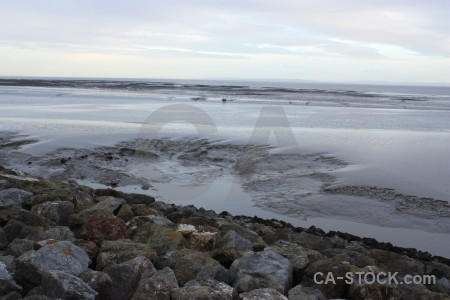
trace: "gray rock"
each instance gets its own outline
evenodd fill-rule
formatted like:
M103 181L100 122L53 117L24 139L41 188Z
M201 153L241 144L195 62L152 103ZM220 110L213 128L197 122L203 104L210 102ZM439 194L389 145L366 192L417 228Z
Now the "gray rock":
M91 288L88 284L79 278L70 274L64 272L58 271L49 271L44 274L42 281L41 290L44 295L51 297L65 299L73 299L94 300L98 294L95 290Z
M8 272L6 264L0 261L0 296L2 296L15 291L21 291L22 288L17 284L9 272Z
M177 288L172 290L172 300L189 300L193 299L228 300L235 300L239 299L236 290L230 286L222 282L216 281L217 280L207 279L209 280L195 281L189 281L185 286L181 288Z
M156 270L150 260L141 256L120 264L114 264L106 267L103 271L111 277L112 281L111 300L126 300L131 299L141 279L149 278Z
M105 267L114 263L118 264L129 260L134 258L138 256L143 256L149 259L153 262L156 263L157 258L156 253L150 246L146 244L138 243L125 239L121 239L113 241L104 241L101 245L100 252L97 257L97 264L96 266L97 270L101 270L105 268Z
M164 268L164 269L157 272L149 278L145 278L140 281L137 289L133 296L132 300L171 300L171 290L179 287L177 280L174 273L172 269L168 268Z
M87 271L82 272L78 277L85 282L93 289L98 293L97 300L105 300L110 299L111 295L112 285L112 281L108 274L104 273L105 272L94 271L90 269L85 270Z
M85 251L71 242L67 241L63 241L45 246L36 251L32 250L20 256L16 261L16 269L15 278L24 288L28 290L35 286L39 285L43 276L46 272L53 271L61 271L73 275L77 275L87 269L90 262L89 258Z
M16 258L10 255L6 255L4 256L0 256L0 262L2 262L6 265L7 269L10 274L14 274L15 272L15 262Z
M183 285L191 280L214 279L224 282L228 282L229 278L228 270L227 270L217 261L212 258L206 253L189 249L181 249L183 250L168 252L166 255L162 264L173 269L180 285Z
M127 222L133 218L134 216L134 215L129 205L128 204L124 204L120 209L116 215L116 217L120 218L126 222Z
M145 243L151 246L156 251L158 255L163 255L167 252L182 249L184 246L186 241L180 232L178 232L173 228L154 223L153 220L150 220L146 217L143 218L147 218L148 221L142 224L130 226L128 227L130 236L133 241L141 243ZM131 223L136 219L138 218L134 218Z
M235 231L230 229L224 236L216 240L214 245L215 249L211 251L211 256L225 266L229 267L233 261L245 254L247 252L253 250L250 240L244 238Z
M239 258L233 262L230 268L231 277L234 285L238 292L245 292L260 288L271 288L275 289L284 295L292 284L292 267L288 259L273 251L272 250L247 254Z
M419 261L410 258L406 256L397 254L393 252L386 251L377 249L371 250L372 257L379 262L383 268L387 271L393 272L397 272L401 275L412 274L410 275L423 274L425 270L425 265Z
M8 246L8 240L6 234L2 228L1 226L0 228L0 251L4 249Z
M327 299L320 290L313 288L309 287L305 287L301 285L297 285L288 292L288 294L289 300L327 300Z
M30 240L24 239L16 239L10 243L6 249L5 253L8 255L11 255L15 257L18 257L27 252L31 250L34 250L34 242Z
M242 300L288 300L288 298L283 295L276 290L271 288L262 288L260 289L256 289L249 292L247 292L239 294Z
M12 291L14 292L11 292L7 294L0 298L2 300L21 300L23 299L21 294L16 291Z
M52 221L59 225L67 225L69 218L74 212L74 204L68 201L55 201L51 202L46 202L39 204L32 207L31 211Z
M9 220L3 228L9 242L17 238L27 239L37 241L42 233L43 231L47 230L50 226L55 224L53 222L43 217L26 210L15 207L7 207L8 210L6 218Z
M108 210L112 213L117 212L122 205L126 203L124 199L112 197L113 196L103 196L105 197L101 197L97 198L97 200L101 200L92 207L93 209L100 208L104 208Z
M373 300L396 299L400 299L400 292L396 284L385 284L375 283L371 284L359 283L354 283L350 286L348 294L350 299L359 300L364 300L369 299Z
M308 265L310 261L308 255L308 250L296 244L281 240L280 240L271 246L264 249L265 251L272 250L280 254L286 258L290 261L293 268L294 280L299 283L302 273L303 269ZM315 250L309 250L310 252Z
M430 286L430 289L435 292L442 293L450 295L450 283L448 279L444 277L441 278L436 280L436 284Z
M27 191L15 188L11 188L4 190L0 191L0 205L7 205L24 206L31 205L31 204L33 200L33 193L27 192Z
M76 239L73 232L71 231L69 227L63 226L53 226L43 232L40 237L41 240L53 239L58 240L74 241Z
M74 227L79 227L91 219L95 217L102 216L112 216L113 214L111 211L103 207L97 208L91 208L93 207L82 210L80 213L72 214L69 218L69 225L71 228Z

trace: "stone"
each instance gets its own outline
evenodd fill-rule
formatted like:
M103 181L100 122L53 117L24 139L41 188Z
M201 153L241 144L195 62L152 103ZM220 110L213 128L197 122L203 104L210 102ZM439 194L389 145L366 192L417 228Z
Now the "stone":
M9 272L6 265L1 260L0 263L0 297L8 294L15 291L19 291L19 293L22 289L15 281Z
M132 204L130 207L132 211L132 213L136 216L147 216L152 215L157 216L161 216L161 213L158 211L144 204Z
M273 251L269 250L260 252L247 254L235 260L231 265L230 270L232 281L232 285L236 288L238 292L247 292L259 288L272 288L283 294L287 293L292 284L292 267L288 259Z
M436 284L435 285L431 285L430 288L433 291L438 293L442 293L450 295L450 284L449 280L445 277L443 277L436 280Z
M120 209L116 215L116 217L120 218L126 222L130 221L134 216L134 215L129 205L128 204L124 204Z
M320 290L314 288L302 286L303 285L298 285L288 291L288 296L289 300L327 300L327 299Z
M13 205L22 207L25 206L30 206L32 203L34 196L32 195L34 194L27 191L15 188L11 188L4 190L0 191L0 205Z
M78 277L85 282L94 290L98 293L97 300L105 300L110 299L111 295L112 285L112 281L108 274L104 273L105 272L94 271L90 269L85 270L87 271L82 272Z
M117 198L110 196L104 196L96 199L97 203L91 208L95 209L100 208L104 208L108 210L112 213L117 213L122 205L123 205L127 202L125 200L121 198Z
M191 280L198 279L198 280L205 279L215 279L224 282L228 282L229 278L228 270L227 270L217 261L212 258L206 253L189 249L183 249L181 250L168 252L164 258L162 265L169 267L173 270L180 285L183 285Z
M426 268L426 274L429 275L434 275L438 278L444 277L449 278L450 278L450 266L444 264L439 262L432 261L432 262L427 263Z
M174 273L172 269L166 267L162 270L158 271L149 278L142 279L139 283L138 287L135 292L133 296L132 300L171 300L171 290L175 289L179 287L177 280Z
M132 227L130 231L130 236L133 241L141 243L145 243L151 246L156 251L158 255L164 255L166 252L171 251L178 250L183 248L185 244L185 240L180 232L178 232L173 228L153 223L153 221L148 221L140 226Z
M358 252L346 249L331 248L323 251L322 250L322 254L323 254L338 261L346 261L350 263L352 265L354 265L358 267L363 267L372 265L376 265L376 261L372 258L368 256Z
M8 240L6 234L2 228L0 226L0 251L4 249L8 246Z
M345 274L350 270L350 265L339 261L336 261L331 258L320 260L309 264L304 271L302 285L304 285L316 288L322 291L323 294L328 298L337 298L344 297L347 285L344 280L336 279L337 277L341 277L345 278ZM326 276L330 271L333 275L334 280L335 279L335 282L330 281L325 283ZM314 282L315 274L318 274L319 272L324 275L315 278L320 281L325 281L321 284Z
M16 239L10 243L7 248L5 252L7 255L11 255L15 257L18 257L27 252L34 249L34 242L30 240L24 239Z
M400 292L396 284L390 284L376 283L371 284L361 283L355 283L351 284L349 290L348 294L350 299L359 300L373 300L396 299L400 299Z
M225 235L215 241L215 249L211 251L211 256L225 266L229 268L232 262L246 253L252 250L252 246L251 242L243 237L233 230L229 230Z
M138 256L144 256L156 264L157 257L156 253L148 244L137 243L130 240L122 239L112 241L105 241L101 244L100 251L97 257L97 261L96 270L102 270L107 266L114 263L118 264L129 260L134 258Z
M193 299L228 300L235 300L239 299L236 290L230 286L222 282L215 280L210 279L206 280L197 281L195 280L187 282L182 288L176 288L172 290L172 300L189 300Z
M304 248L296 244L281 240L279 240L274 244L264 249L265 251L272 250L278 253L289 260L293 268L293 276L295 282L300 282L302 275L303 269L308 265L310 261L308 257L308 251Z
M15 280L27 290L39 285L44 274L50 271L61 271L73 275L77 275L87 269L90 262L89 258L85 251L71 242L67 241L62 241L43 247L37 251L33 250L28 252L20 256L16 261L16 265Z
M413 275L423 274L425 271L425 265L419 261L410 258L406 256L387 251L377 249L371 250L372 257L380 263L384 269L390 272L397 272L402 275L410 274Z
M92 207L83 210L77 213L73 214L69 217L69 226L72 228L78 228L94 217L104 216L106 217L114 215L111 211L103 207L97 208L92 208Z
M12 291L14 292L11 292L7 294L0 298L2 300L21 300L23 299L21 294L16 291Z
M208 251L213 249L215 240L218 235L218 232L198 232L194 225L184 224L179 224L177 228L177 232L180 232L186 240L186 247L190 249L202 251Z
M15 262L16 258L14 256L8 255L3 255L5 256L0 256L0 262L3 262L6 266L6 267L10 274L14 274L15 272Z
M48 271L43 275L41 289L42 293L47 296L55 298L67 299L94 300L98 294L95 290L91 288L88 284L79 278L73 275L60 271Z
M144 204L149 205L155 202L155 198L151 196L147 195L131 193L124 193L116 190L108 189L99 189L95 190L95 197L106 196L113 196L113 197L125 199L128 204Z
M92 241L98 245L100 245L105 240L115 240L128 237L127 230L125 223L123 220L113 216L98 216L91 219L84 224L80 230L77 235L78 238Z
M34 242L33 246L34 250L39 250L39 249L48 245L54 244L58 242L59 242L59 240L51 239L46 239L48 240L37 241L39 242Z
M131 299L142 277L143 278L149 278L156 270L149 259L140 256L120 264L113 264L106 267L103 271L110 276L112 281L111 300L126 300Z
M36 241L40 239L40 235L51 226L55 224L52 221L24 209L17 208L15 209L10 209L6 217L9 219L3 229L7 237L8 241L12 241L17 238L26 239Z
M58 225L67 225L69 220L70 215L74 214L74 203L67 201L55 201L53 202L46 202L39 204L33 206L31 210L32 212L44 217L54 222Z
M99 251L99 246L96 244L94 242L81 239L78 239L73 242L73 243L84 250L87 254L91 261L95 261L98 255Z
M70 229L69 227L63 226L53 226L43 232L40 236L40 239L45 240L49 239L62 240L73 241L76 239L74 234Z
M274 288L261 288L260 289L256 289L249 292L247 292L239 294L242 300L290 300Z

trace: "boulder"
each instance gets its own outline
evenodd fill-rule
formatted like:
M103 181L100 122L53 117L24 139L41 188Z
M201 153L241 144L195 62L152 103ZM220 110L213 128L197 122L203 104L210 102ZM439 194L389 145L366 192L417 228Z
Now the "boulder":
M123 220L113 216L99 216L92 218L84 224L80 230L77 235L78 238L92 241L98 245L100 245L105 240L115 240L128 237L127 230L125 223Z
M1 298L0 299L3 300L21 300L23 299L21 294L19 292L15 291L14 291L12 292L11 292L5 295Z
M298 285L288 291L288 296L289 300L327 300L327 299L320 290L314 288L302 286L303 285Z
M110 189L98 189L94 192L96 196L96 197L105 196L113 196L113 197L125 199L128 204L144 204L149 205L155 202L155 198L151 196L147 195L131 193L125 193L118 191Z
M189 300L193 299L224 300L235 300L239 299L236 290L230 286L222 282L216 281L217 280L207 279L209 280L194 281L190 281L185 284L183 288L176 288L172 290L172 300Z
M116 217L120 218L126 222L130 221L134 216L134 215L129 205L128 204L124 204L124 206L123 204L118 212L117 211Z
M46 202L36 205L32 207L31 211L52 221L59 225L67 225L70 217L74 212L74 203L67 201L56 201L52 202Z
M194 225L182 224L178 224L177 231L181 233L186 240L186 247L190 249L202 251L207 251L212 250L215 241L217 236L218 236L218 232L198 232Z
M10 242L17 238L26 239L35 241L39 240L42 233L55 223L43 217L29 211L23 209L7 207L6 215L1 216L8 220L6 224L3 228L9 242Z
M437 279L435 285L431 285L430 288L433 291L438 293L442 293L450 295L450 282L446 277L442 277L442 278Z
M0 256L0 262L3 262L6 266L7 269L10 274L14 274L15 272L15 263L16 259L14 256L8 255L4 255L6 256Z
M129 260L134 258L138 256L144 256L156 264L157 257L156 253L148 244L137 243L130 240L122 239L112 241L105 241L101 244L100 251L97 257L97 264L96 266L97 270L102 270L107 266L114 263L118 264Z
M235 260L231 265L230 270L232 281L232 285L236 288L238 292L247 292L259 288L272 288L283 294L287 293L292 284L292 267L288 259L273 251L269 250L255 253L249 253Z
M73 241L75 240L75 236L73 232L71 231L69 227L63 226L52 226L46 230L40 235L40 239L43 240L49 239L62 240Z
M54 298L69 299L91 300L95 300L98 293L93 289L85 282L79 278L73 275L60 271L48 271L43 275L42 282L40 289L43 295Z
M278 290L271 288L259 288L261 289L256 289L249 292L247 292L239 294L240 298L243 300L288 300L288 298L281 294Z
M172 269L168 268L165 268L159 271L158 271L149 278L145 278L140 280L138 287L133 296L132 300L171 300L171 290L178 288L178 283L174 273Z
M144 204L134 204L130 205L131 212L136 216L148 216L150 215L159 216L163 215L160 212Z
M36 251L34 250L28 252L20 256L16 261L16 271L14 276L17 282L28 290L35 286L39 285L44 274L50 271L61 271L73 275L77 275L87 269L90 262L89 258L85 251L71 242L67 241L63 241L48 245Z
M0 226L0 251L4 249L8 246L8 241L7 236L3 229Z
M433 261L426 264L426 274L429 275L434 275L438 278L444 277L449 278L450 278L450 266L444 264L439 262Z
M137 287L140 280L150 277L156 270L150 260L141 256L119 264L113 264L106 267L103 271L108 274L112 281L111 300L126 300L131 299Z
M34 242L30 240L24 239L15 239L10 243L6 249L5 253L8 255L11 255L15 257L18 257L27 252L31 250L34 250Z
M396 299L400 299L400 292L396 284L386 284L376 282L372 284L360 283L355 283L351 284L349 290L348 294L350 299L359 300L364 300L368 299L373 300Z
M0 263L0 297L8 294L15 291L21 291L22 288L17 284L7 269L6 264L4 264L1 260Z
M89 258L93 261L95 261L98 255L99 251L99 246L97 246L94 242L81 239L76 239L73 243L84 250L87 254Z
M132 240L141 243L145 243L155 249L158 255L164 255L166 252L171 251L178 250L184 247L185 243L185 240L180 232L178 232L173 228L153 223L153 221L149 221L142 224L141 226L131 227L130 234Z
M30 206L32 203L34 196L32 195L34 194L27 191L15 188L11 188L4 190L0 191L0 205L11 205L23 207L24 206Z
M90 269L85 270L87 271L82 272L78 277L85 282L94 290L98 293L97 300L107 300L111 298L112 281L108 274L104 273L105 272L94 271Z
M95 217L103 216L107 217L109 216L113 216L113 213L109 210L103 207L97 208L92 208L92 207L83 210L77 213L73 214L69 217L69 226L72 228L78 228L84 224L91 219Z
M309 263L310 261L308 257L308 250L302 247L297 244L288 242L286 241L280 240L271 246L265 248L265 251L272 250L280 254L289 260L293 268L294 282L300 282L303 270ZM313 249L309 251L314 251Z
M373 258L387 271L393 272L397 272L402 275L410 274L412 275L423 274L425 271L425 265L421 262L417 260L412 259L406 256L397 254L393 252L386 251L377 249L371 250L371 253Z
M173 270L180 285L183 285L191 280L198 279L198 280L205 279L214 279L225 282L228 282L228 271L217 261L212 258L206 253L189 249L181 249L183 250L168 252L165 257L162 265L169 267Z
M324 295L329 298L339 298L345 296L346 286L345 280L337 279L337 277L345 278L345 273L351 269L349 264L334 260L330 258L326 259L320 260L309 264L304 271L302 285L313 287L321 290ZM333 274L334 282L330 280L330 281L325 283L325 279L327 278L327 274L331 272ZM318 273L324 274L315 278L319 281L324 281L323 283L315 283L314 280L316 274L320 274Z
M215 241L215 249L211 252L211 256L225 266L228 267L230 266L232 262L246 253L252 250L252 245L249 240L244 238L235 231L230 229L225 235Z
M96 199L97 203L91 208L95 209L100 208L104 208L108 210L112 213L117 213L122 205L123 205L127 202L125 200L121 198L117 198L110 196L104 196Z

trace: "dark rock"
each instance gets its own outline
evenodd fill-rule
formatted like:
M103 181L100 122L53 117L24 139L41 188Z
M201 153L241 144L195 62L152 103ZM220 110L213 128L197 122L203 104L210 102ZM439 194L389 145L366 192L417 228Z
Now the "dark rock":
M73 242L73 243L84 250L87 254L90 260L95 261L99 252L99 246L96 244L94 242L81 239L78 239Z
M155 202L155 198L147 195L138 194L130 193L124 193L116 190L110 189L96 189L95 192L96 197L103 196L113 196L113 197L125 199L125 201L129 204L144 204L149 205Z
M162 264L173 269L178 280L179 284L183 285L190 280L199 279L197 280L206 279L214 279L225 282L228 282L228 271L217 261L212 258L207 254L199 251L188 249L181 249L183 250L168 252L166 255Z
M15 291L11 292L7 294L0 298L2 300L19 300L23 299L21 294L19 292Z
M134 216L134 215L129 205L128 204L124 204L120 209L116 215L116 217L120 218L126 222L130 221Z
M157 257L156 253L149 245L140 243L133 242L129 240L124 239L120 239L115 241L104 241L101 245L100 252L97 258L97 270L101 270L107 266L114 263L118 264L132 259L138 256L144 256L156 264Z
M10 274L14 274L15 272L15 262L16 258L14 256L8 255L4 255L6 256L0 256L0 262L3 262L6 266L7 269Z
M24 239L16 239L10 243L5 251L7 255L11 255L15 257L18 257L27 252L34 249L34 242L30 240Z
M352 265L359 267L371 266L376 265L376 261L372 258L368 256L358 252L346 249L329 248L331 249L322 250L322 254L332 258L337 261L346 261L350 263Z
M134 204L130 205L131 212L136 216L146 216L150 215L161 216L162 214L158 211L144 204Z
M434 292L446 294L450 295L450 283L448 279L444 277L441 278L436 280L436 284L430 286L430 290L434 291Z
M197 281L195 280L187 282L182 288L176 288L172 290L172 300L189 300L193 299L218 300L235 300L239 299L236 290L230 286L222 282L217 281L215 280L210 279L206 280Z
M167 227L162 225L156 224L151 220L146 221L148 222L142 224L142 225L129 227L130 236L133 241L141 243L145 243L149 245L154 249L155 249L158 255L164 255L166 252L171 251L178 250L184 247L185 243L185 240L180 232L178 232L173 228Z
M97 209L95 208L104 208L112 212L113 213L117 213L122 205L123 205L127 202L125 200L121 198L117 198L110 196L105 196L97 198L96 199L97 203L91 208Z
M48 271L43 275L41 289L42 293L47 296L56 298L67 299L73 299L94 300L98 294L95 290L91 288L88 284L79 278L73 275L64 272L58 271Z
M73 214L69 217L69 226L72 228L78 228L84 224L91 219L96 217L103 216L108 217L114 215L111 211L107 209L102 207L97 207L99 208L88 208L81 211L79 213Z
M387 284L375 283L371 284L359 283L354 283L350 286L349 293L349 298L356 300L363 300L370 299L374 300L395 299L400 299L400 293L397 285L393 284Z
M40 235L40 239L44 240L49 239L62 240L73 241L75 240L75 236L73 232L71 231L69 227L63 226L53 226L46 230Z
M78 238L92 241L99 245L105 240L115 240L128 237L127 230L125 223L123 220L116 217L98 216L91 219L84 224L81 229L77 234Z
M305 287L301 285L297 285L288 292L288 296L289 300L327 300L327 299L320 290L313 288L309 287Z
M377 261L388 271L395 272L399 272L399 274L409 274L414 275L419 274L423 274L425 270L425 265L417 260L414 260L406 256L397 254L393 252L386 251L375 249L371 251L373 257Z
M232 285L236 288L238 292L245 292L260 288L272 288L278 290L280 293L285 294L292 284L292 267L288 259L273 251L269 250L255 253L247 254L235 260L230 267L230 272L233 283Z
M55 224L53 222L45 218L26 210L18 208L10 207L1 207L7 210L5 213L4 217L9 220L3 228L9 242L17 238L28 239L36 241L38 240L43 231L47 230L50 226Z
M73 275L77 275L88 268L90 260L85 251L71 242L67 241L62 241L43 247L36 251L32 250L20 256L16 261L16 272L14 276L18 283L28 290L40 284L42 277L46 272L53 271L62 271Z
M151 261L144 257L138 257L120 264L115 264L107 266L103 271L109 275L112 280L112 284L111 297L112 300L126 300L131 299L136 289L141 278L148 278L156 271Z
M108 274L104 273L105 272L94 271L90 269L85 270L87 271L82 272L78 277L85 282L94 290L98 293L97 300L106 300L110 299L111 295L112 285L112 281Z
M67 225L69 218L74 212L74 203L67 201L56 201L54 202L47 202L36 205L32 207L31 211L50 220L54 221L58 225Z
M434 262L431 262L427 263L426 268L426 274L430 275L434 275L438 278L444 277L449 278L450 278L450 266L446 265L442 263L433 261Z
M232 262L246 253L252 250L252 246L251 242L243 237L233 230L229 230L224 236L216 240L215 245L215 249L211 252L211 256L225 266L228 267L230 266Z
M61 240L50 239L46 239L48 240L37 241L39 242L34 242L33 246L34 250L38 250L43 247L53 244L54 244L60 241Z
M33 200L33 193L27 192L27 191L15 188L11 188L4 190L0 191L0 205L13 205L22 207L25 206L30 206Z
M2 228L0 226L0 251L4 249L8 246L8 240L6 234Z
M0 260L0 296L6 295L10 293L15 291L19 291L20 292L22 288L16 283L11 275L7 269L6 265L2 262Z
M302 285L313 287L321 290L324 295L329 298L339 298L345 296L346 288L346 284L344 280L339 280L335 278L340 277L345 278L345 273L350 270L350 265L328 258L326 259L320 260L309 264L304 271ZM325 282L322 284L315 284L314 279L315 274L320 272L324 275L317 277L318 280L322 280ZM333 275L335 282L330 281L330 282L325 283L326 276L330 271Z
M259 288L261 289L256 289L249 292L247 292L239 294L240 298L243 300L288 300L288 298L283 295L278 291L276 289L270 288Z
M149 278L145 278L140 281L137 289L133 296L132 300L171 300L171 290L178 288L178 283L174 273L172 269L168 268L164 268L153 275Z
M212 250L215 241L218 234L218 232L199 232L193 225L185 224L179 224L177 228L177 232L180 232L186 240L186 247L190 249L202 251L207 251Z

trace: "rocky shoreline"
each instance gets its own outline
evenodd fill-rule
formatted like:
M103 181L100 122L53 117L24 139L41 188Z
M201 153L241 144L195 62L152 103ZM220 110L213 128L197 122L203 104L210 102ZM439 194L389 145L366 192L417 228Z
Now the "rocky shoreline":
M450 299L450 260L414 249L398 247L371 239L333 231L327 233L317 228L300 228L279 220L267 220L256 217L233 216L226 212L219 213L191 206L179 206L156 201L153 197L137 194L128 194L111 189L94 189L72 182L52 182L0 167L0 299L165 299L169 300L200 299L311 299ZM329 271L335 277L361 272L377 275L381 282L362 281L350 283L340 280L324 283L314 282L315 274L324 274L323 280ZM397 280L403 280L407 276L436 277L436 283L397 284L388 282L383 273L397 273Z

